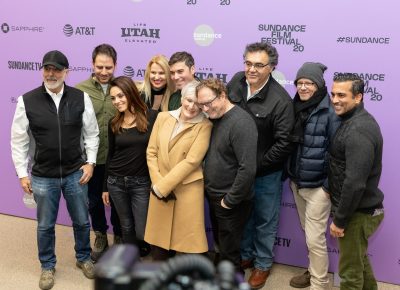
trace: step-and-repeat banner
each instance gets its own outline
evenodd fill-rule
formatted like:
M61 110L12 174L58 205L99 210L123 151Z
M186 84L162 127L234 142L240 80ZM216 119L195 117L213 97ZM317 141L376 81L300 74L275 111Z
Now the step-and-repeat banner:
M377 232L370 240L369 256L374 266L377 278L382 281L400 284L400 228L399 223L400 197L396 183L400 178L398 171L400 159L399 148L400 100L395 84L398 76L400 47L398 30L400 25L396 0L372 1L353 0L309 1L285 0L275 1L245 0L124 0L114 1L98 0L42 1L17 0L4 2L0 10L0 68L2 92L0 102L0 138L1 190L0 213L35 218L35 211L26 207L22 200L23 194L11 160L10 145L10 128L18 96L40 85L42 80L41 63L44 53L57 48L66 54L71 65L67 83L72 86L89 77L92 71L91 54L94 47L101 43L108 43L114 46L118 52L117 75L126 75L138 80L142 79L147 62L153 55L161 53L168 57L176 51L188 50L195 57L197 76L201 79L215 76L227 83L235 73L243 69L243 52L246 44L257 41L268 42L277 47L279 54L279 63L274 75L293 97L295 91L293 81L298 68L306 61L318 61L328 66L325 76L330 91L333 75L342 72L357 73L366 83L364 99L366 109L375 116L381 127L384 139L383 173L380 186L385 194L385 220ZM299 266L307 266L307 250L291 192L285 184L281 208L280 230L275 242L276 262ZM336 241L328 235L328 249L330 256L330 270L336 272L339 251ZM60 209L58 223L71 224L64 203Z

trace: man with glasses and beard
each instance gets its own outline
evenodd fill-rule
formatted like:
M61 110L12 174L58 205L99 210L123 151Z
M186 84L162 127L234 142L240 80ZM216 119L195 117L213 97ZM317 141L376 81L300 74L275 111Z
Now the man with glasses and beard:
M258 132L257 157L257 173L254 187L255 191L253 211L248 221L243 236L241 248L242 268L254 268L249 279L250 286L255 289L263 287L270 273L274 257L273 248L278 228L282 188L282 173L285 162L292 149L288 138L294 123L294 115L292 101L285 89L270 75L278 63L278 53L274 47L266 43L253 43L246 46L244 54L244 71L236 73L228 85L229 98L232 102L246 110L253 118L256 124Z
M240 264L240 244L244 228L252 208L253 186L256 169L256 155L257 133L256 127L250 115L240 108L229 101L226 88L222 81L217 79L205 79L196 87L197 106L210 117L213 123L213 127L209 147L204 163L205 187L206 195L209 201L214 238L219 248L220 260L230 260L234 265L237 271L242 271Z
M39 255L42 271L39 283L40 289L51 289L54 284L55 267L56 263L55 246L55 225L62 191L73 226L75 242L76 266L82 270L84 275L90 279L94 279L94 267L90 257L90 226L88 214L88 205L87 184L93 173L93 165L96 161L96 156L98 148L98 127L92 104L87 94L64 83L68 70L69 65L67 57L60 51L54 50L45 54L42 62L43 70L43 84L37 88L19 97L11 129L11 144L12 156L18 177L22 188L25 193L32 194L37 204L37 240ZM30 149L34 149L34 155L30 156L30 162L32 164L31 177L28 173L28 157Z

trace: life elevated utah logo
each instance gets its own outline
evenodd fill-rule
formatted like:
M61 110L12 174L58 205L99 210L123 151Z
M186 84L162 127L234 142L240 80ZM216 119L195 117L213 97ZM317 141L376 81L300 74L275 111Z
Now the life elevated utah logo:
M121 27L121 37L124 41L126 43L144 43L153 44L157 43L160 38L160 28L148 27L146 23L137 23L135 24L134 24L129 27Z
M214 71L214 68L210 67L202 66L204 67L199 67L196 72L195 75L198 79L202 80L210 78L216 78L220 80L224 83L225 83L226 85L227 81L228 74Z
M70 24L66 24L63 28L63 32L65 36L70 37L74 35L79 36L93 36L95 33L95 27L79 26L75 27L75 28L71 25Z

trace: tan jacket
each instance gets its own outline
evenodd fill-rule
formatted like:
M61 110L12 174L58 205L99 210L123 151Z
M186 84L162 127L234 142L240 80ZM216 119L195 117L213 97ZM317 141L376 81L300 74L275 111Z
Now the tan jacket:
M175 111L159 113L151 134L147 150L147 161L152 182L163 196L167 196L173 191L176 196L176 200L169 200L167 203L150 194L150 198L145 235L145 240L149 243L160 247L186 253L200 253L208 251L204 220L204 185L202 168L201 164L208 148L212 124L202 113L191 123L185 122L183 129L173 138L169 140L177 122L176 116L179 115L180 109Z

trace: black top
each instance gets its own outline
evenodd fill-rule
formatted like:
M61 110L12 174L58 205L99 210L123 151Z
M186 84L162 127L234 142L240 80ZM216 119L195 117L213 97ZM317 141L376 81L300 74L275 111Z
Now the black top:
M149 122L147 131L143 133L138 131L136 127L134 127L127 129L123 129L122 133L114 134L111 129L111 119L108 127L109 135L109 149L108 158L106 163L107 175L118 176L149 176L146 158L146 151L151 132L158 112L154 110L148 110L148 120Z
M251 116L238 106L234 106L233 108L223 115L220 119L212 120L213 126L209 148L206 156L204 165L205 187L208 195L215 196L224 196L224 202L229 207L233 207L242 201L251 199L253 196L252 184L253 186L256 170L257 128Z

